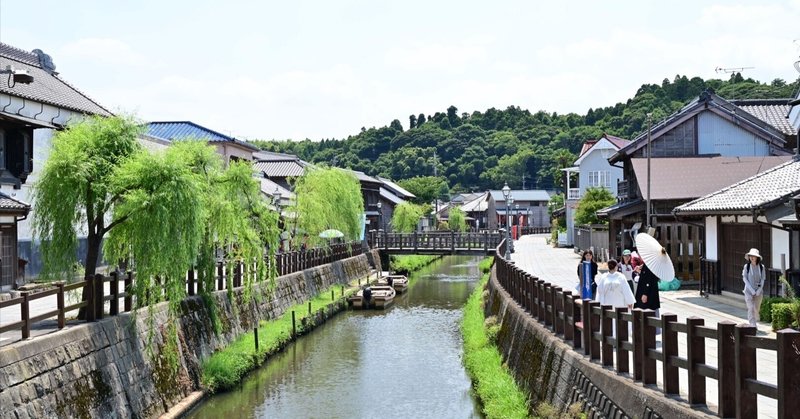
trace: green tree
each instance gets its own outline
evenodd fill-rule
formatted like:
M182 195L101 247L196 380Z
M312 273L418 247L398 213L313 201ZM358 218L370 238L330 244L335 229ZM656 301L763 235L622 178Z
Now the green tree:
M409 233L415 231L421 217L424 215L422 206L414 204L410 202L402 202L394 208L394 211L392 219L392 226L395 231L402 233Z
M450 208L448 212L448 230L462 232L467 231L466 216L463 210L459 206L455 206Z
M575 223L580 225L587 224L600 224L607 223L607 221L601 221L597 216L596 212L601 209L613 205L616 201L610 191L604 188L588 188L578 204L575 215Z
M342 231L348 240L356 240L360 237L362 228L363 200L359 181L352 172L323 166L307 169L304 175L298 179L294 189L296 200L289 212L296 212L295 227L310 234L310 244L318 243L322 240L317 236L323 231L329 229L336 229Z
M420 204L431 203L436 199L441 197L441 191L447 188L447 182L443 177L425 176L419 176L408 179L399 181L398 184L416 196L412 201L415 203Z

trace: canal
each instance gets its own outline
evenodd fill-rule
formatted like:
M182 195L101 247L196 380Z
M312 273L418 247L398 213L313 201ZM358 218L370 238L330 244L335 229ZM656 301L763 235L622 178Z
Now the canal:
M463 257L447 257L414 274L408 292L395 298L395 305L384 311L349 311L341 313L271 358L264 366L247 377L239 388L210 398L189 413L189 418L348 418L352 417L417 418L481 418L480 406L472 394L470 381L461 361L463 346L460 327L463 306L479 280L478 259Z

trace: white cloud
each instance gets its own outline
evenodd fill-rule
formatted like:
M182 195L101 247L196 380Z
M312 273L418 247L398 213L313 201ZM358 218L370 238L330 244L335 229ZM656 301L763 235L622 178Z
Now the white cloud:
M406 48L392 48L385 52L384 61L388 67L393 67L409 71L428 71L432 70L449 71L460 71L468 64L485 60L487 56L487 51L485 46L478 44L449 45L441 44L432 44Z
M118 39L106 38L84 38L69 43L65 45L58 51L57 56L60 59L88 61L88 64L99 64L117 66L117 65L132 66L142 66L148 63L145 56L137 52L126 43Z

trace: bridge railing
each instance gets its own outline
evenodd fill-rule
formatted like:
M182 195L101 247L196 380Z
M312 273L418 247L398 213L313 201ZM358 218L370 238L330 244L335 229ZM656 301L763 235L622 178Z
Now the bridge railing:
M644 384L657 386L657 361L661 362L662 382L658 388L668 396L677 396L680 392L679 369L686 370L688 380L686 401L691 405L707 405L706 387L708 378L716 380L718 417L758 417L758 395L776 400L778 405L778 418L793 418L800 410L800 332L792 329L779 330L776 338L756 336L756 328L727 321L720 322L714 327L706 326L704 318L688 317L684 323L678 322L675 314L663 313L659 319L655 311L601 306L599 302L587 299L581 301L580 296L544 281L524 271L502 257L503 242L494 256L496 279L511 297L535 319L594 361L623 373L631 373L631 378ZM774 360L777 364L777 381L772 383L757 380L757 368L775 368L775 366L757 365L756 350L770 351L769 356L760 358ZM716 341L717 366L713 366L706 363L706 340ZM678 340L685 340L687 357L679 357ZM662 343L660 351L656 344L657 328L662 330Z
M419 250L455 252L461 250L482 250L488 253L497 247L502 239L500 233L484 232L466 232L462 233L452 232L424 232L402 233L392 233L381 231L372 231L370 241L374 248L390 250Z

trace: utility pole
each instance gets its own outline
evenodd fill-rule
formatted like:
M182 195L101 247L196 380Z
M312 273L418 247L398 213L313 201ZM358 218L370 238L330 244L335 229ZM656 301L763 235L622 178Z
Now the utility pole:
M651 123L652 115L651 113L647 113L647 158L647 185L646 208L646 224L648 231L651 226L651 203L650 199L651 193Z
M525 190L526 188L526 175L524 172L522 175L522 189Z

